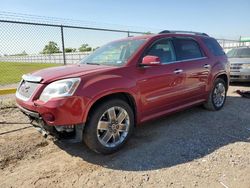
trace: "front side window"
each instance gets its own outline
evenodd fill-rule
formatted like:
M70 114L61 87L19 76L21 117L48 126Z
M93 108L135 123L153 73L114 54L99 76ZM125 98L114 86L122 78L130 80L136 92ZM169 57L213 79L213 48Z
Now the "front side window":
M166 39L161 39L163 40L158 41L147 51L146 55L150 55L159 57L162 64L167 64L167 63L175 61L175 56L173 48L172 43L170 40Z
M101 47L95 51L90 55L80 61L80 64L87 64L104 65L117 66L121 66L126 63L129 58L134 54L145 41L145 39L138 39L136 40L131 40L115 41Z
M185 60L199 58L203 57L203 55L197 42L192 39L177 39L179 38L173 40L173 41L176 53L177 60Z

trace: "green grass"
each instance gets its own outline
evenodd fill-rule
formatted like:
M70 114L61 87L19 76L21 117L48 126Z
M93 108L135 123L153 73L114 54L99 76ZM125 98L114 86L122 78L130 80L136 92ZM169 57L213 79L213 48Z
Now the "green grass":
M10 62L0 62L0 85L10 84L17 83L21 80L22 75L33 71L45 68L57 66L59 66L62 64L44 63L28 63Z

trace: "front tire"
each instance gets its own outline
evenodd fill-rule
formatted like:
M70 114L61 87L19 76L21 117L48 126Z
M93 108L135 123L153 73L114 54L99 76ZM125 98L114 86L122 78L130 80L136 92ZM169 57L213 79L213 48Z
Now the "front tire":
M87 123L85 129L83 133L83 140L86 145L92 150L98 153L109 154L114 152L121 148L126 142L133 130L134 126L134 115L133 111L129 105L125 101L118 99L112 99L114 100L109 100L98 105L92 110Z
M208 100L204 105L205 108L212 111L216 111L222 109L224 105L226 100L227 90L226 84L224 80L220 78L217 78L214 83L214 85L212 91L210 92Z

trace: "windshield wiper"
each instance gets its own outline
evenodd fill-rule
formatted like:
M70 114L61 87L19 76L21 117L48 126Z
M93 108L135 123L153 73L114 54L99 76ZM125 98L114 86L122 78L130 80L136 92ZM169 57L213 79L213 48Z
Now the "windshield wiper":
M98 63L87 63L85 64L92 65L101 65Z

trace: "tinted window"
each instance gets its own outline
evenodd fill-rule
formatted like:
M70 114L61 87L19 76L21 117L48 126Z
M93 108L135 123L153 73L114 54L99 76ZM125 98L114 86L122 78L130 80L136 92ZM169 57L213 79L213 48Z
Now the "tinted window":
M149 50L146 54L147 55L158 56L163 64L167 64L169 62L175 61L175 56L172 44L170 40L164 39L155 43Z
M250 48L240 48L238 49L233 49L228 52L227 55L229 58L250 58Z
M198 58L203 57L203 55L198 44L198 43L191 39L174 39L174 45L176 53L177 60L182 60Z
M216 40L212 38L204 38L203 40L205 44L209 50L213 55L218 56L225 55L225 54L222 48Z

